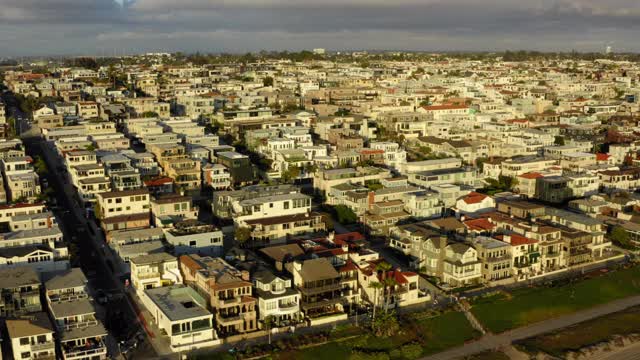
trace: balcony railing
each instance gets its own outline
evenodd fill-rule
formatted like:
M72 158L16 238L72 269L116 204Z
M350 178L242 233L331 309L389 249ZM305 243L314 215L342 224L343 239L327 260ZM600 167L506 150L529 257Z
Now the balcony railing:
M328 306L335 305L341 302L341 298L337 297L339 298L329 299L325 299L316 301L308 302L303 302L301 305L302 308L306 310L323 306Z
M143 279L158 278L161 276L159 272L154 272L150 273L141 273L137 274L138 279Z
M505 255L501 256L493 257L488 257L486 260L487 262L492 263L505 261L511 259L511 256L509 255Z
M335 282L337 283L320 286L312 287L301 287L300 290L302 293L309 294L314 294L335 290L340 290L341 286L340 282Z
M219 303L224 306L233 305L240 303L241 299L240 297L232 297L234 298L219 299Z
M82 322L67 323L59 327L63 328L66 332L67 331L75 329L80 329L92 326L96 326L99 324L97 320L93 319L95 320L80 321Z
M238 323L243 321L243 318L242 314L240 314L229 316L224 316L218 313L216 317L218 324L223 325L230 325Z
M52 340L51 342L31 344L31 351L34 352L52 349L56 346Z
M82 358L89 357L93 355L97 355L106 352L106 347L102 340L98 340L95 344L91 344L82 346L70 347L63 347L63 351L66 359Z
M298 304L294 302L290 303L285 303L283 304L279 303L278 305L279 309L286 309L286 310L294 308L298 306Z

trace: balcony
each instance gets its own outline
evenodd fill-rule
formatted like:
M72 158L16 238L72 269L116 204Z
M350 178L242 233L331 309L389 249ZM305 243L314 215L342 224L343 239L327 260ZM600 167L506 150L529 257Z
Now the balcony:
M69 360L76 359L89 358L93 356L97 356L101 354L106 354L106 348L104 342L100 339L96 341L88 342L84 345L80 346L65 346L65 344L62 344L63 351L65 359Z
M241 297L233 297L231 298L219 298L218 301L219 306L227 306L236 305L240 303L241 301Z
M158 272L153 272L149 273L141 273L137 274L137 278L140 280L155 278L160 278L161 276L162 275Z
M321 286L311 287L300 287L300 291L305 294L308 295L316 294L324 292L335 291L341 290L341 286L340 282L334 282L336 283Z
M561 256L561 252L557 251L553 251L555 252L547 252L545 255L546 258L556 258L560 256Z
M333 299L324 299L315 301L303 302L301 306L305 311L315 308L326 306L330 306L335 305L340 303L342 299L340 298L335 298Z
M509 255L504 255L502 256L493 257L489 257L485 260L489 263L493 263L500 262L509 261L511 260L511 256Z
M55 345L53 341L51 341L51 342L31 344L31 351L33 352L37 352L41 351L54 349Z
M290 310L298 307L298 304L294 302L290 302L292 303L280 303L278 304L278 308L282 310Z
M218 325L226 326L230 326L234 325L241 324L244 322L244 318L243 314L229 315L225 315L217 314L216 317L216 321Z
M80 329L93 326L97 326L99 324L97 320L93 319L91 320L76 322L67 323L58 327L67 331L75 329Z

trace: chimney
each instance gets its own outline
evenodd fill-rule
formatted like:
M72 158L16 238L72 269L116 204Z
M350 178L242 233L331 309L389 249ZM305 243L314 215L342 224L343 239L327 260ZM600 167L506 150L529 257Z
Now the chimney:
M504 235L503 240L504 242L511 243L511 236L509 235Z
M331 242L332 243L334 243L335 237L335 231L331 231L331 233L330 231L327 237L327 240Z
M241 277L243 281L250 281L250 275L248 271L244 270L242 270L241 273Z

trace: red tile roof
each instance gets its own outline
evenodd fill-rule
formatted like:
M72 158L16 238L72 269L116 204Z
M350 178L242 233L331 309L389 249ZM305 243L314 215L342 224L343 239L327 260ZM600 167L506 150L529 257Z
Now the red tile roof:
M488 230L492 230L497 226L491 222L488 218L480 218L478 219L474 219L468 220L463 222L468 229L471 230L481 231Z
M525 179L535 179L543 177L543 175L538 172L527 172L529 173L525 173L518 176Z
M468 204L476 204L481 202L489 196L475 192L472 192L468 194L463 198L464 202Z
M599 161L607 161L610 157L610 155L605 153L596 153L596 160Z
M496 236L496 239L503 241L508 242L513 246L517 246L531 244L537 243L538 241L533 239L527 238L521 235L515 234L510 234L510 241L506 241L504 235L500 235Z
M424 109L428 111L448 110L467 109L468 109L468 106L464 105L432 105L430 106L423 106Z
M173 180L169 177L161 177L159 178L153 179L144 181L144 184L149 187L150 186L159 186L168 184L173 182Z

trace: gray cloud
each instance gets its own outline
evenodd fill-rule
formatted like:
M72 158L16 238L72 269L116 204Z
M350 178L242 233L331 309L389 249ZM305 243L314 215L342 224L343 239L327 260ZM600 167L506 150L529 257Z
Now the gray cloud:
M510 48L599 50L613 40L626 50L637 50L633 35L640 29L640 3L634 0L540 0L326 0L320 2L313 0L144 0L0 0L0 54L72 53L100 53L115 48L125 49L129 52L155 50L245 51L249 50L323 47L339 49L383 48L438 50L490 50Z

